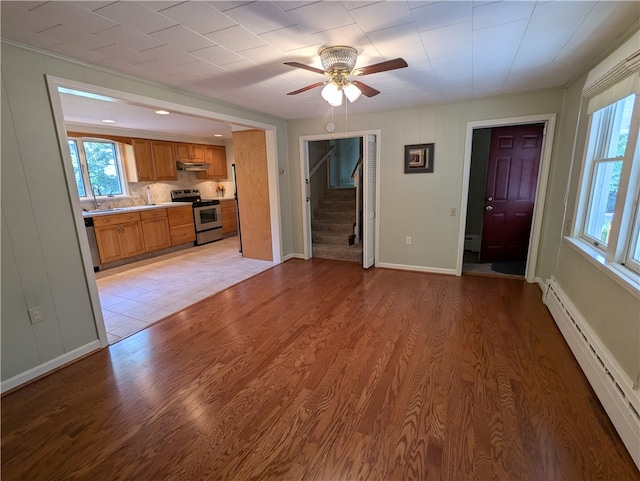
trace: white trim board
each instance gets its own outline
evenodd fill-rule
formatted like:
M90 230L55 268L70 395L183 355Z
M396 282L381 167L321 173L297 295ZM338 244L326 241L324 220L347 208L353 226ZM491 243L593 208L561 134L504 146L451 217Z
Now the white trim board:
M85 345L64 354L15 376L2 382L0 388L0 392L4 393L28 382L36 379L55 370L73 362L88 354L101 349L101 344L99 340L95 340Z
M435 274L456 275L456 271L454 269L429 267L408 265L381 262L376 264L376 267L393 269L397 270L401 270L419 272Z
M553 277L548 282L548 287L543 300L584 373L636 465L640 470L640 392L633 389L633 382L623 371L605 346L558 284Z

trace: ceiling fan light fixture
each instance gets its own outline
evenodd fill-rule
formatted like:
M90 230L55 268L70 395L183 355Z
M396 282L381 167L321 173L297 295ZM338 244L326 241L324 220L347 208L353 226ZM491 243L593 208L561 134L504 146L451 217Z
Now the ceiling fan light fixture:
M344 93L348 100L352 103L356 101L360 96L362 92L361 91L357 86L352 83L348 83L343 89Z
M333 81L331 81L326 84L321 93L321 96L331 105L335 107L342 105L342 92L339 86Z
M320 51L321 62L325 71L335 71L337 70L350 72L354 69L358 53L356 49L348 46L335 46L331 47L327 47Z

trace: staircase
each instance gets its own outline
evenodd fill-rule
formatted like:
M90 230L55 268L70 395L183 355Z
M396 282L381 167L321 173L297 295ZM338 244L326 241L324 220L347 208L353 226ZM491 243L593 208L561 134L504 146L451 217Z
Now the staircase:
M326 192L324 197L320 199L318 208L314 210L312 220L312 257L358 262L362 262L362 247L360 243L350 245L350 238L353 233L353 227L356 220L355 207L356 209L355 189L331 189Z

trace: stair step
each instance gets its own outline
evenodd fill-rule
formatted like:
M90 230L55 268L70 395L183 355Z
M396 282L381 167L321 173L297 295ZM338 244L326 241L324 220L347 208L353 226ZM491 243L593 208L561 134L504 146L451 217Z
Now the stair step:
M331 232L338 233L345 233L348 235L352 234L353 230L353 222L347 221L334 221L322 219L312 219L312 230L317 231Z
M351 198L355 199L355 188L351 188L349 189L329 189L324 192L324 198Z
M339 209L350 210L355 212L356 203L355 199L326 198L321 198L318 202L319 208Z
M344 222L350 221L351 223L355 222L355 211L350 210L346 210L323 208L319 208L314 210L314 219L318 219L335 221Z
M357 262L362 262L362 248L361 244L355 244L352 246L343 246L327 244L315 244L314 242L312 249L312 256L318 258L339 260Z
M325 244L338 245L349 246L349 242L350 234L342 233L338 233L327 231L312 231L312 240L313 244Z

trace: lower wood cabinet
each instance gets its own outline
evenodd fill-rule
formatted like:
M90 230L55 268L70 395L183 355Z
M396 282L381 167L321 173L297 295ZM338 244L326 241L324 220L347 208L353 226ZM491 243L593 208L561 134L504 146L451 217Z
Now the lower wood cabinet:
M221 200L220 204L221 206L222 227L222 231L223 235L228 234L233 234L237 233L237 224L236 203L234 199L229 200Z
M111 262L145 253L145 247L141 222L139 212L133 213L119 214L97 217L94 218L94 224L96 239L100 256L101 263L105 264Z
M161 249L166 248L171 246L171 240L167 214L167 209L154 209L140 212L143 235L146 253Z
M195 227L192 206L188 205L183 206L168 208L168 220L170 232L171 246L179 245L190 242L194 242L196 239Z

